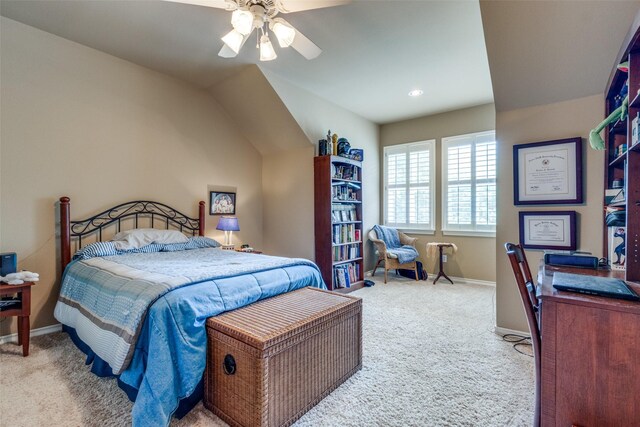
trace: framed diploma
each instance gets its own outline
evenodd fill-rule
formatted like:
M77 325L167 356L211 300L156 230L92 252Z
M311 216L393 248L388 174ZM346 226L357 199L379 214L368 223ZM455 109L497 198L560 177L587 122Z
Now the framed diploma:
M535 249L576 250L576 211L551 211L529 212L521 211L519 216L520 243L524 248Z
M583 203L582 182L582 141L580 137L566 139L517 145L513 147L514 180L514 205L551 204L579 204Z

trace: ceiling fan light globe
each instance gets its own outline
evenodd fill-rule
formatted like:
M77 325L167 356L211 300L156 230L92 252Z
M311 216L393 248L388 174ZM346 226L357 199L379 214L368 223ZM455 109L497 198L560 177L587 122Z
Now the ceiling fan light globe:
M277 55L269 38L266 34L261 36L260 43L260 61L270 61L276 59Z
M244 37L241 33L234 29L228 33L223 37L222 36L222 41L231 49L237 54L238 54L243 42Z
M236 9L232 14L231 23L234 29L242 35L248 35L252 31L253 27L254 17L251 12L246 10Z
M296 30L292 27L288 25L281 22L275 22L272 29L276 36L278 40L280 47L284 48L289 46L293 43L296 34Z

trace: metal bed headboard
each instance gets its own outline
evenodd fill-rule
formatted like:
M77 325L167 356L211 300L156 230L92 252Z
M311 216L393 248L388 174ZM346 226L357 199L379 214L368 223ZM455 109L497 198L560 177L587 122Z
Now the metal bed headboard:
M118 233L121 229L122 221L133 217L134 228L138 228L139 218L149 218L152 229L157 219L162 220L166 229L173 227L186 234L203 236L205 224L205 201L199 201L199 215L197 219L189 217L177 210L162 203L151 201L132 201L115 206L89 218L74 221L70 221L70 197L61 197L60 202L61 260L62 272L70 261L71 257L71 242L74 238L78 243L78 250L82 247L82 236L94 235L98 241L102 241L103 229L110 226L115 226Z

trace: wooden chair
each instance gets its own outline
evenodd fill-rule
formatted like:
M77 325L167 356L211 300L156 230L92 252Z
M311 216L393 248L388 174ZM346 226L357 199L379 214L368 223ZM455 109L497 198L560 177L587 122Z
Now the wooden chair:
M541 341L539 311L539 305L537 295L537 287L532 278L530 269L524 252L521 246L513 243L506 243L505 248L511 264L526 314L528 324L530 331L534 356L535 374L535 398L534 427L540 427L540 411L541 393L540 389L541 375Z
M379 239L374 230L371 230L368 235L369 239L373 242L377 250L379 258L373 271L372 276L374 275L380 263L384 261L384 283L387 283L388 270L395 269L413 269L415 273L416 281L418 280L418 275L417 264L415 260L407 263L399 264L397 257L395 257L387 251L387 247L383 240ZM398 233L401 245L409 245L415 247L418 238L413 238L399 231Z

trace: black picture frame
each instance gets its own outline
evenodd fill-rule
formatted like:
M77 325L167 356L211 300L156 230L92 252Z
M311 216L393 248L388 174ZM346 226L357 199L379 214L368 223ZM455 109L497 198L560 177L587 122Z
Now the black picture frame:
M514 198L514 205L570 204L583 204L582 138L578 137L571 138L524 144L514 145L513 150Z
M236 214L236 192L210 191L210 215L230 215L232 216Z
M577 234L576 225L576 219L577 215L576 211L521 211L519 214L519 235L520 243L523 248L532 249L565 250L576 250L576 238Z

